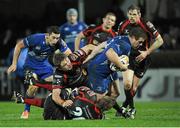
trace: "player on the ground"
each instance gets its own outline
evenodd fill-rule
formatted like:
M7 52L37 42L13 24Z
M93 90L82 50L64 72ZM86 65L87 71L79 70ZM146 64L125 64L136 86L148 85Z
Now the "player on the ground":
M101 25L97 26L91 26L83 31L79 33L75 40L75 50L78 50L80 47L80 41L85 38L86 38L87 42L87 44L99 45L100 43L112 38L117 34L113 31L112 27L115 25L116 17L114 13L108 12L104 18L103 19L103 23Z
M123 74L124 92L125 90L126 99L123 103L122 106L117 114L118 115L122 115L122 111L123 113L129 105L128 115L129 114L131 118L134 118L136 111L134 104L133 97L135 96L139 83L140 80L144 75L150 64L150 59L149 55L155 50L159 48L163 43L163 40L161 36L157 30L155 28L153 24L149 21L142 19L141 16L140 8L135 5L131 5L128 9L127 15L128 19L124 21L119 24L118 34L121 35L127 35L131 29L133 29L135 27L140 27L142 28L144 32L146 32L148 38L144 42L143 44L136 49L132 48L129 56L130 64L128 68Z
M78 13L76 9L72 8L71 8L67 10L66 14L67 22L60 26L60 31L61 37L66 43L73 53L76 50L74 50L75 48L75 39L78 34L83 30L87 28L87 25L83 22L78 21ZM80 48L84 46L85 45L85 41L81 40L80 47Z
M60 53L61 52L62 52L68 55L72 52L71 51L67 46L65 42L61 39L60 40L60 35L59 28L56 26L52 26L47 30L49 30L48 33L40 33L31 35L21 40L16 44L13 58L12 65L8 68L7 72L10 73L15 71L16 70L18 58L22 48L28 47L28 54L24 65L24 69L27 71L28 70L32 71L35 75L36 80L37 79L41 79L49 82L53 80L53 69L52 65L48 62L48 56L50 56L54 51L58 49ZM36 86L31 85L28 89L26 95L26 97L33 98L38 87ZM26 119L28 118L30 110L30 105L27 104L26 103L24 112L22 114L21 118Z
M43 118L46 120L56 120L75 119L102 119L104 118L103 109L104 106L101 104L102 102L96 94L96 93L91 90L90 89L90 88L83 86L80 87L73 90L70 89L72 88L61 88L61 90L58 94L53 92L47 97L45 101L44 108ZM56 98L56 97L62 101L60 103L55 100ZM58 85L59 84L55 85L58 86Z

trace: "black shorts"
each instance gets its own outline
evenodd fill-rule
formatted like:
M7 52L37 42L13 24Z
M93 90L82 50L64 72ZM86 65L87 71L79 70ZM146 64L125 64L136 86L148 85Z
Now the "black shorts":
M51 95L47 97L44 104L44 109L43 116L44 120L60 120L69 119L69 115L68 117L69 113L68 115L67 110L60 106L54 103L53 99L52 101L52 97Z
M138 62L134 59L138 56L136 54L136 56L132 54L130 54L129 59L129 69L133 70L135 75L139 78L142 78L149 67L151 63L151 59L150 56L149 56L141 62Z

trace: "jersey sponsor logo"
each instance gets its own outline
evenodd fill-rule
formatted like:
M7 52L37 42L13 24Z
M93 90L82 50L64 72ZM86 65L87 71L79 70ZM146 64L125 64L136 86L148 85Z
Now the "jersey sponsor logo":
M36 46L35 48L36 50L40 50L41 48L41 46Z
M100 63L100 65L107 65L108 64L108 60L103 61L105 62Z
M129 34L129 30L127 29L125 29L124 32L125 34Z
M54 75L54 78L62 78L62 76L60 75Z
M77 31L73 31L71 32L73 35L77 35Z
M100 38L100 33L98 33L93 36L99 38Z
M83 26L81 24L78 28L79 30L83 30Z
M65 27L64 29L65 31L69 31L71 29L69 27Z
M154 25L149 21L145 24L150 28L154 27Z

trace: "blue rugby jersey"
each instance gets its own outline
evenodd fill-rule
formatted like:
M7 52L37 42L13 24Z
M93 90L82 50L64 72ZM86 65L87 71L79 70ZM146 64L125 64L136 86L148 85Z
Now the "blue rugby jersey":
M96 56L93 60L91 60L88 66L88 71L91 72L95 71L98 76L102 78L106 78L113 72L110 69L109 65L110 63L106 55L107 49L108 51L111 47L119 56L124 55L128 55L130 51L131 47L130 40L129 42L128 36L118 36L112 39L107 42L107 45L103 52L102 52Z
M29 36L25 38L24 39L23 41L25 46L28 47L28 52L25 64L25 66L32 67L43 66L42 63L48 63L48 56L52 53L58 48L55 47L58 46L58 47L61 52L65 52L68 48L65 42L62 40L61 39L58 41L56 46L52 46L46 44L45 37L45 33L37 33L39 34L34 34Z
M68 23L66 23L61 26L60 27L61 38L64 40L65 40L65 41L70 49L71 49L72 53L74 50L74 45L76 36L83 30L87 28L87 25L83 22L77 22L77 24L73 25L72 25L67 22ZM84 46L85 42L82 40L80 44L80 47Z

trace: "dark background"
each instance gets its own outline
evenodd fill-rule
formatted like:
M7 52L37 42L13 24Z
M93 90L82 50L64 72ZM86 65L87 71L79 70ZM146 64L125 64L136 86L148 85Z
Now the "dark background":
M71 7L78 9L78 2L83 1L84 5L84 22L89 25L92 24L100 24L104 15L109 11L115 12L117 19L116 26L113 28L116 30L119 23L126 18L126 11L127 7L133 3L137 4L141 8L142 16L150 20L154 24L161 34L164 39L165 43L160 49L162 51L170 50L171 51L176 51L180 49L180 45L179 41L180 37L179 31L180 21L180 10L178 6L180 2L177 0L158 0L154 1L146 0L0 0L0 49L0 66L6 66L5 62L9 52L15 45L17 39L22 38L30 34L38 32L45 32L47 27L51 25L57 25L59 26L66 22L66 10Z

